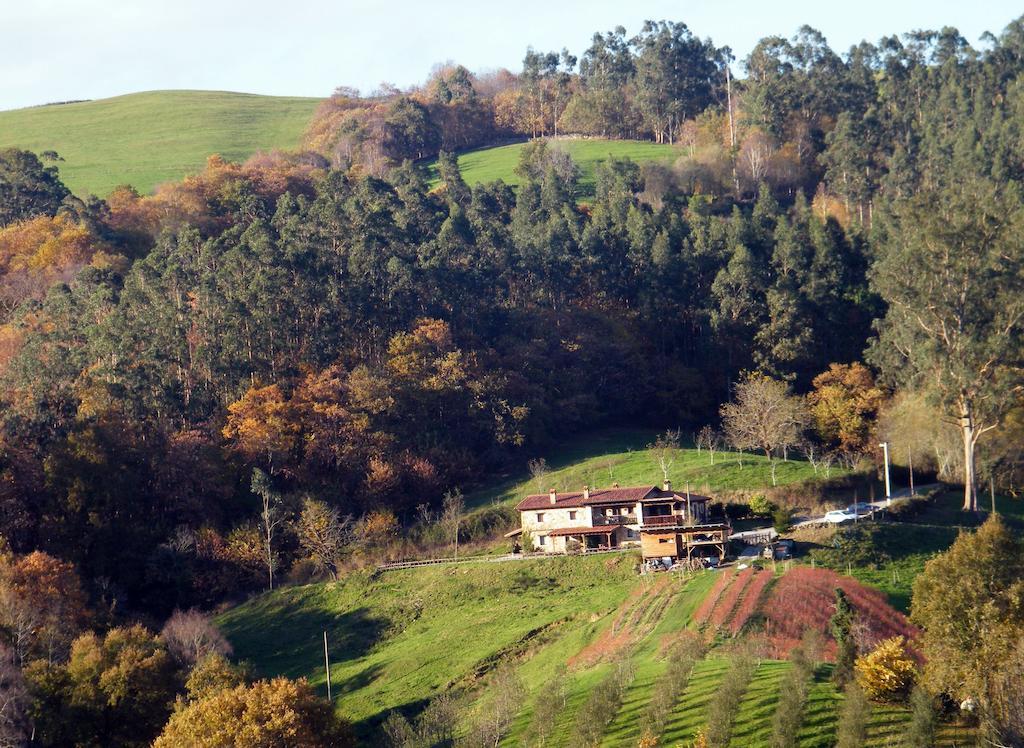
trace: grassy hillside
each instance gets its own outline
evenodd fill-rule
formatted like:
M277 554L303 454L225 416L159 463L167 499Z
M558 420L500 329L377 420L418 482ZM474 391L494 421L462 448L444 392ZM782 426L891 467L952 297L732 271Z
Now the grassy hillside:
M414 717L431 696L448 687L462 696L462 729L478 714L487 712L496 664L511 663L525 688L525 697L503 746L522 746L539 699L549 698L551 681L561 673L565 687L564 706L558 710L549 746L572 746L579 713L591 692L623 657L630 660L634 675L604 733L603 747L631 748L637 744L659 675L665 672L664 643L683 628L694 627L693 612L719 575L733 571L702 572L686 577L639 578L634 574L634 553L415 569L381 575L355 574L338 583L284 589L260 597L221 616L219 622L239 657L254 662L260 674L305 675L323 690L322 632L326 630L332 644L332 680L338 711L354 721L365 745L380 745L379 725L393 709ZM685 745L707 722L708 706L728 667L729 639L720 639L698 663L682 696L667 719L662 745ZM735 747L768 745L776 699L789 662L761 659L742 699L733 727ZM833 742L839 696L830 680L830 666L816 670L801 734L801 746L828 746ZM869 746L885 746L900 733L910 714L902 707L876 706L871 717ZM951 745L957 728L946 726L939 745ZM961 727L956 745L964 745L965 732Z
M560 491L579 490L584 486L605 487L617 482L622 486L661 484L662 473L648 447L657 437L655 430L615 429L578 437L543 455L549 469L543 476L534 478L523 465L521 473L501 477L492 485L469 494L466 499L469 506L485 506L495 504L510 506L527 494L543 492L552 487ZM668 472L675 488L707 493L723 491L764 489L771 486L770 464L764 456L718 451L712 456L706 451L688 447L681 450ZM777 464L777 481L781 487L816 477L809 462L793 459ZM832 469L831 476L843 475L842 469Z
M581 174L580 185L583 197L593 196L594 192L594 171L597 164L611 158L629 159L635 162L659 160L673 162L683 152L680 147L644 141L634 141L591 139L565 139L552 142L554 146L567 152L579 166ZM483 148L463 153L458 156L459 167L464 179L469 185L500 180L515 187L520 181L515 172L524 143L518 143L504 146ZM438 180L435 166L431 162L428 166L433 182Z
M366 745L380 744L380 725L393 709L414 717L432 696L448 688L462 697L461 730L489 707L496 664L510 663L527 691L504 746L524 746L535 710L559 674L563 675L564 697L548 746L572 746L583 704L623 658L629 661L634 675L604 733L603 746L631 748L637 744L660 676L667 670L666 645L684 629L701 630L712 648L698 663L682 696L667 720L662 746L686 745L706 723L709 704L727 670L733 631L759 625L754 605L765 606L777 584L768 569L767 587L755 587L750 570L734 578L732 569L679 576L639 577L635 551L595 556L550 558L431 567L378 574L367 571L351 574L339 582L280 589L225 612L218 621L240 658L254 662L260 675L306 676L325 692L322 645L324 630L331 640L333 688L338 712L353 720ZM880 554L893 554L889 562L850 556L852 576L884 589L904 608L910 581L928 555L952 542L962 516L954 510L955 495L940 495L907 522L879 525ZM552 469L542 480L558 487L656 482L661 476L644 448L656 435L642 430L616 430L570 442L547 457ZM761 659L743 698L733 728L733 746L767 746L778 693L789 665L786 661ZM674 482L690 481L694 490L759 487L769 482L765 460L717 453L713 467L707 454L686 449L671 469ZM830 665L816 670L801 731L801 747L832 745L840 697L830 679ZM878 705L871 718L869 746L888 746L909 718L906 708ZM516 475L470 497L481 508L495 502L507 506L533 487L534 478ZM793 482L814 474L807 464L793 461L780 466L780 479ZM944 725L939 745L971 745L969 731ZM999 506L1013 521L1024 503L1007 500ZM904 570L895 587L888 583L895 562ZM887 532L903 538L902 544L883 544ZM915 539L919 535L938 538L926 547ZM820 536L821 548L832 548L832 541Z
M17 147L38 152L55 149L65 160L58 164L63 181L77 194L94 193L105 197L116 185L128 183L145 193L161 182L178 179L201 168L210 154L217 153L231 160L242 160L259 150L297 147L303 132L320 100L311 98L261 96L241 93L202 91L155 91L86 102L30 108L0 112L0 147Z

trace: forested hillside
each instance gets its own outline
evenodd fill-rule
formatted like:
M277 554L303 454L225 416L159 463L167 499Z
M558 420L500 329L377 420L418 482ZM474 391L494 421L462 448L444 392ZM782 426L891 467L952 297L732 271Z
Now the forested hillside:
M0 150L0 593L0 634L32 688L31 710L86 715L38 722L42 744L133 744L119 729L137 723L139 745L158 736L196 663L148 632L177 610L210 609L267 588L329 576L400 554L432 552L452 538L487 542L509 528L501 510L468 528L461 525L462 497L499 474L520 473L567 439L618 424L670 430L658 448L676 450L689 434L702 449L761 453L775 485L780 461L800 455L814 470L874 471L878 441L891 441L893 461L962 485L965 511L978 511L978 485L1016 493L1022 468L1021 335L1024 324L1024 20L974 49L955 31L905 33L838 54L812 29L762 40L743 62L744 78L733 80L727 51L673 23L649 23L632 39L622 29L598 36L581 56L527 53L522 74L474 76L461 67L441 67L423 89L332 96L312 122L303 151L266 153L238 164L211 153L204 169L146 195L124 187L102 199L73 197L55 169L27 150ZM672 163L608 159L596 165L585 202L576 163L552 136L557 132L675 143L682 154ZM453 151L526 134L513 189L502 181L467 184ZM107 691L128 652L149 652L151 700L122 701ZM216 678L233 710L262 695L245 673L223 664ZM276 684L314 724L334 723L304 685ZM210 672L188 685L189 700L203 702ZM787 513L797 500L778 491L770 497ZM957 699L981 697L938 679ZM765 412L786 417L766 429ZM436 182L423 160L436 155Z

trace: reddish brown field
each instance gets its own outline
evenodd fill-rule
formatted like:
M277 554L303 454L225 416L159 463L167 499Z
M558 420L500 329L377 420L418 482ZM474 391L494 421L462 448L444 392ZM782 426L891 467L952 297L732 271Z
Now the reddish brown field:
M711 614L726 588L727 588L736 576L731 570L722 570L712 587L705 596L701 604L695 612L693 616L693 621L698 624L702 624L708 621Z
M765 631L770 657L786 658L794 647L799 644L806 629L817 630L827 637L824 654L827 659L834 659L835 645L828 632L829 621L834 612L835 589L842 588L847 595L856 611L855 633L863 650L884 639L901 634L913 643L919 632L904 616L889 605L884 594L861 584L855 580L826 569L815 569L801 566L792 569L780 578L762 607L765 617Z
M743 596L746 588L751 581L755 572L753 566L748 568L736 574L734 582L724 591L718 603L712 611L708 621L712 626L719 627L724 626L729 619L737 604Z
M763 594L766 588L772 580L774 575L766 570L754 574L752 579L746 588L745 594L733 614L728 626L729 631L734 635L738 633L758 609Z

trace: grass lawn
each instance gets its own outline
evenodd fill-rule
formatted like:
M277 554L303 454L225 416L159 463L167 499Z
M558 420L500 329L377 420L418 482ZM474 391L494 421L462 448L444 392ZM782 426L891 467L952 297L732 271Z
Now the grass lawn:
M552 145L568 153L580 168L580 198L594 197L595 189L595 167L601 162L613 158L631 160L638 163L655 160L673 162L682 152L682 147L643 141L588 139L562 139L555 141L549 141ZM515 143L508 145L484 148L465 152L458 155L458 163L464 179L470 185L501 180L512 186L518 186L520 179L515 173L524 143ZM439 182L435 161L431 161L426 164L431 184Z
M28 108L0 112L0 147L16 147L37 152L54 149L66 160L57 163L62 180L74 193L105 196L117 185L129 183L145 194L161 182L176 180L201 169L210 154L219 154L229 160L243 160L259 150L295 149L319 101L313 98L278 97L216 91L154 91L85 102Z

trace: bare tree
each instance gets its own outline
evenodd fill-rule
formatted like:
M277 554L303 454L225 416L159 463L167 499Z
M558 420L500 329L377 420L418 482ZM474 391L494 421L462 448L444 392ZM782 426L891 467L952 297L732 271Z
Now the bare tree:
M443 691L430 700L427 706L417 719L417 733L424 745L452 745L459 715L456 702L450 691Z
M338 508L329 506L324 502L308 498L304 502L302 510L294 527L300 546L319 572L328 572L333 579L337 579L341 561L345 550L353 540L355 523L350 514L342 517Z
M276 558L273 551L273 541L276 530L285 521L280 493L272 486L269 478L265 472L258 468L254 468L251 485L251 490L260 497L262 502L261 519L262 530L261 535L268 572L269 589L274 590L274 572L276 565Z
M762 451L769 460L773 487L777 485L776 454L785 447L799 444L809 419L803 399L790 394L788 384L757 373L749 376L735 386L735 400L722 406L721 413L725 430L731 443L738 447Z
M0 627L6 632L8 640L13 648L11 654L19 665L24 665L35 640L36 631L42 624L42 611L21 599L11 586L0 581Z
M722 437L720 433L710 425L704 425L696 435L695 442L699 452L702 448L707 450L710 456L710 464L714 466L714 456L716 451L721 447L722 441Z
M815 475L817 475L820 467L821 452L813 440L809 439L802 439L799 448L811 465Z
M447 536L452 538L454 549L454 558L458 557L459 532L465 505L462 492L457 488L446 493L443 498L440 522Z
M502 740L507 734L516 716L520 710L525 696L525 688L521 680L512 667L504 663L493 672L489 691L493 694L493 699L473 732L476 736L473 742L483 746L498 748Z
M528 468L532 477L536 483L538 493L542 493L545 488L545 477L549 471L545 458L541 457L536 459L529 460L528 464Z
M663 480L668 482L671 468L679 454L680 448L680 432L678 429L674 431L668 429L664 434L660 434L653 443L646 445L652 459L662 472Z
M14 653L0 643L0 748L18 748L28 745L31 728L31 722L29 717L30 697L20 670L15 663Z
M215 654L226 656L232 653L231 646L210 618L198 610L193 609L188 611L175 610L164 626L160 635L170 654L181 664L190 668L208 655Z

